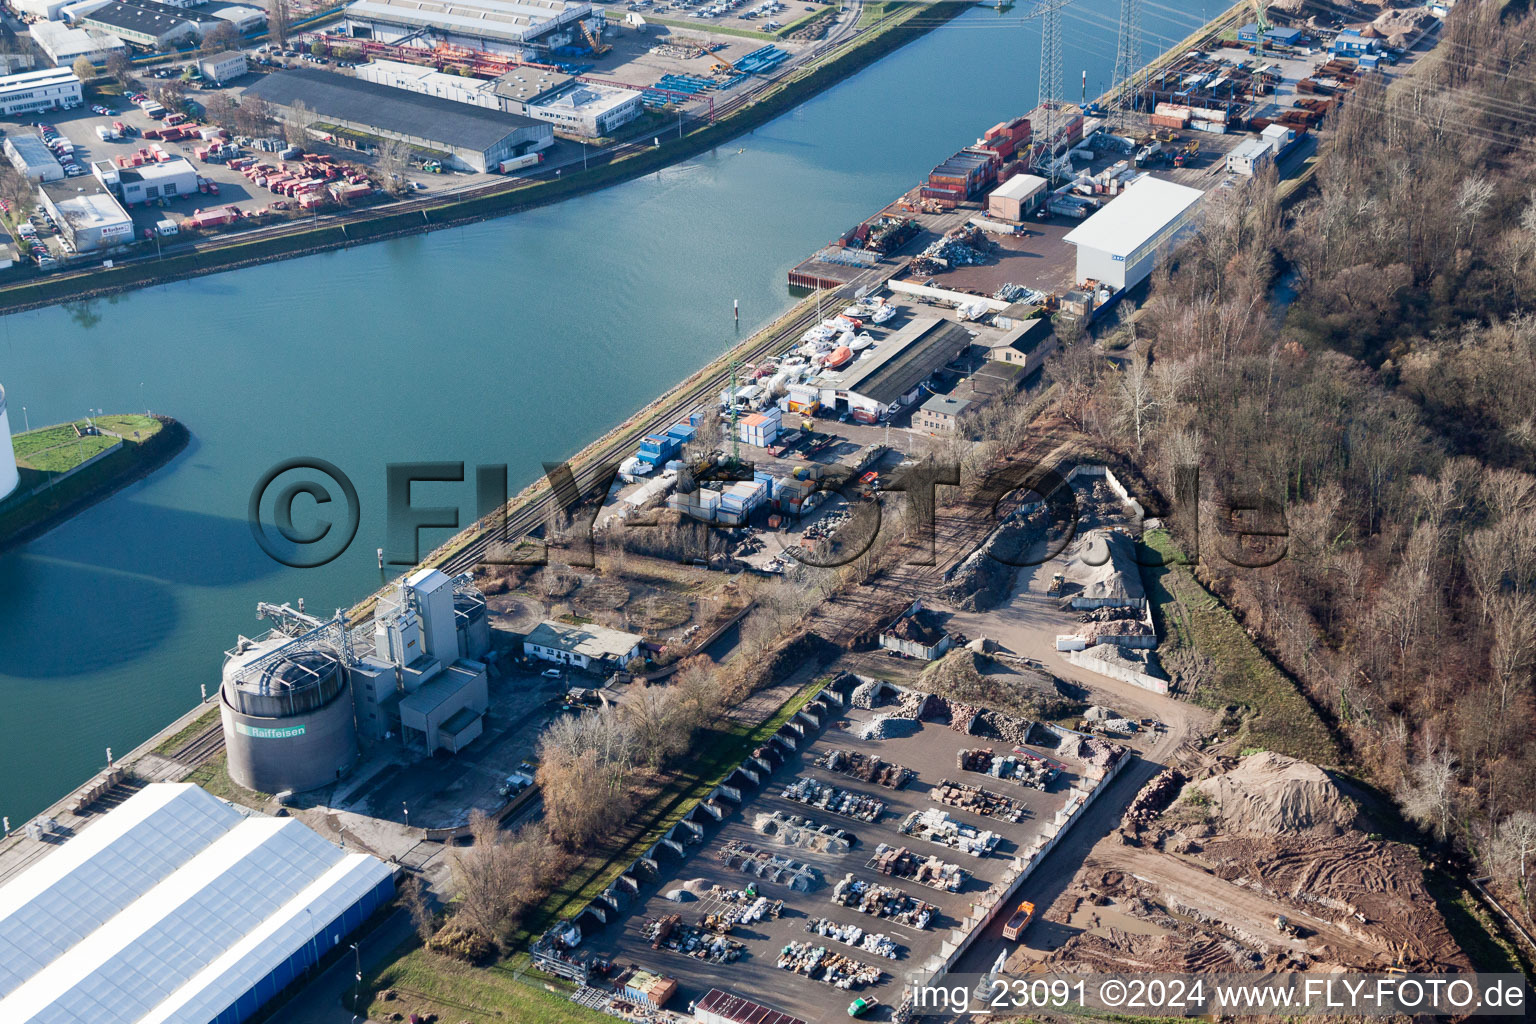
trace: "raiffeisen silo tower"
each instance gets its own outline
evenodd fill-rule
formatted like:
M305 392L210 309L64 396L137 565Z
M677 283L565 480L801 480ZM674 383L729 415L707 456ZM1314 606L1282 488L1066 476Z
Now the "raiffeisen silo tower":
M19 477L12 444L4 388L0 385L0 500L13 492L19 483Z

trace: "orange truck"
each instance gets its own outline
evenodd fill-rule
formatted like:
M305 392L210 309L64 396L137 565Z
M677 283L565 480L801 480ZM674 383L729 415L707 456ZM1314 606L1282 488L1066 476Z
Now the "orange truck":
M1004 939L1010 941L1016 941L1032 921L1035 911L1035 906L1032 902L1026 901L1020 903L1016 911L1007 922L1003 930Z

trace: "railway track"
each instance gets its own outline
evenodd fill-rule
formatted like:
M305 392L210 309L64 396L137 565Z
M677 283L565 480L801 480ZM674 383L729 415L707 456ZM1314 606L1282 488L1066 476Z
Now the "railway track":
M440 569L450 574L463 573L480 563L493 544L517 542L541 524L555 507L556 496L546 480L538 483L538 493L516 509L509 512L505 522L485 529L471 542L442 562ZM655 433L663 430L701 404L711 405L714 397L729 382L729 368L706 375L664 397L640 421L639 434ZM604 464L620 461L635 442L635 435L627 431L622 435L579 454L580 466L572 469L578 492L582 494L596 481ZM734 357L747 362L757 361L784 348L820 318L815 308L809 308Z
M169 759L190 768L200 767L218 755L224 748L224 739L221 721L217 720L169 755Z

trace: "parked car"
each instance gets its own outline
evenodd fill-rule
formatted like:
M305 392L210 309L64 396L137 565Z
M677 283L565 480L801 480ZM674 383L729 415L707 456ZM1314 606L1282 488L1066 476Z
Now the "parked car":
M563 675L559 669L551 668L543 671L541 674L543 678L554 679L559 679Z

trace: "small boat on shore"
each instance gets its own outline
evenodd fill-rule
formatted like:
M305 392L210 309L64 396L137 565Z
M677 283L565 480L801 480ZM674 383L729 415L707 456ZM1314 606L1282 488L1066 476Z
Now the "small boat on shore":
M875 324L882 324L888 321L894 316L896 311L893 305L881 303L870 316L871 322Z
M853 354L852 350L847 346L839 346L827 356L823 365L825 369L834 370L841 368L851 361Z

